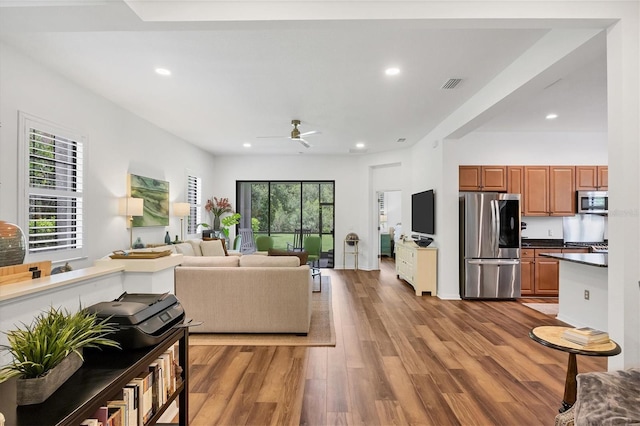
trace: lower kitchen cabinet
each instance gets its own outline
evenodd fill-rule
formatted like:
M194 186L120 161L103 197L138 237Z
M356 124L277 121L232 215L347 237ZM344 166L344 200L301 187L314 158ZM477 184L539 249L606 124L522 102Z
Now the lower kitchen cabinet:
M585 248L540 248L536 249L521 249L521 296L534 296L557 297L559 292L559 260L542 256L543 253L588 253L589 250Z

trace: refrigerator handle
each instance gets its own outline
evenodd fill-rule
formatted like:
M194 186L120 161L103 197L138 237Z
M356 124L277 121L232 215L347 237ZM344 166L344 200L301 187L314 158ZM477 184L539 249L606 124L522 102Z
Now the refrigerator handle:
M499 228L499 217L497 213L497 200L490 200L491 212L491 244L493 252L497 257L498 249L498 236L497 236Z

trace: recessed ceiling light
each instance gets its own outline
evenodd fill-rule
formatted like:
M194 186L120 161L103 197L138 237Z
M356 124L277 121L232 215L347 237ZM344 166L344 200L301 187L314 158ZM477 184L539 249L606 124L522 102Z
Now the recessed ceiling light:
M155 71L158 74L164 76L169 76L171 75L171 71L167 69L163 68L156 68Z
M558 114L552 113L549 114L545 116L547 117L544 117L548 120L552 120L557 118L558 116Z
M365 144L361 142L359 143L357 143L356 146L357 148L361 149L365 147Z
M394 76L399 74L400 73L400 69L396 67L390 67L392 68L388 68L385 70L385 74L389 76Z
M251 146L251 144L249 143L245 143L244 142L243 147L248 148L252 147Z

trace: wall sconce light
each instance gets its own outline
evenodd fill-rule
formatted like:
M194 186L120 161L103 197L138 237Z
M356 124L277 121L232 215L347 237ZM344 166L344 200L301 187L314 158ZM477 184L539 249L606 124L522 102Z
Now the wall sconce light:
M179 217L180 217L180 229L181 241L184 241L183 236L183 221L184 217L190 215L190 210L191 206L189 203L181 202L173 203L173 215Z
M126 197L121 200L121 214L128 217L128 221L130 230L130 250L132 247L133 239L132 241L133 216L143 216L144 208L144 200L141 198Z

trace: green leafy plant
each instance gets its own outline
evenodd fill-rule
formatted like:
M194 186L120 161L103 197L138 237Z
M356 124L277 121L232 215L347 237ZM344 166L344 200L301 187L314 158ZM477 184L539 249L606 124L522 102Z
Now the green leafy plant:
M228 238L229 240L229 229L233 226L239 224L241 216L239 213L235 213L231 215L229 215L221 219L222 229L221 229L227 240Z
M96 315L82 309L76 313L72 314L65 310L52 307L47 311L43 312L36 316L30 325L22 324L24 328L20 328L7 332L9 346L3 345L3 349L8 351L13 357L13 362L0 369L0 383L12 377L31 378L41 377L61 362L70 353L75 352L82 358L81 348L105 346L120 347L119 343L105 336L118 330L108 322L109 318L98 321Z

